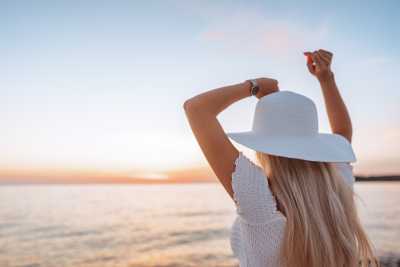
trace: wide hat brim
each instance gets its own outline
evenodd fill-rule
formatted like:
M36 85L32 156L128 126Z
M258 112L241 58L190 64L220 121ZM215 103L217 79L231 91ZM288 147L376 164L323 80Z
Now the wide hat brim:
M309 136L267 136L258 134L252 131L248 131L244 132L235 132L227 133L228 137L229 137L236 142L256 151L262 152L273 155L310 161L329 162L355 162L356 158L351 145L349 141L341 135L335 134L320 133Z

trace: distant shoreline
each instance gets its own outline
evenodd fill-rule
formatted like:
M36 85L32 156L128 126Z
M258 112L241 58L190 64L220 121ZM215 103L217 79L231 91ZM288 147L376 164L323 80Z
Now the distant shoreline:
M357 182L400 182L400 176L355 176Z

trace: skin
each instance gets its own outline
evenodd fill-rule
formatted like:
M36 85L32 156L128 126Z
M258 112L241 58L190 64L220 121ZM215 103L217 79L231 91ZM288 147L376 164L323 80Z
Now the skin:
M235 168L234 161L239 156L239 152L233 145L223 129L217 118L218 114L237 101L251 96L250 91L251 86L250 82L246 81L245 82L222 87L208 91L195 96L185 101L183 106L189 123L195 137L205 157L213 171L231 198L233 199L233 192L231 182L231 176ZM335 82L333 73L330 67L333 54L324 50L317 51L304 53L307 57L307 66L311 74L315 76L320 83L324 98L331 127L333 133L341 134L351 142L352 128L350 119L345 105L341 97ZM261 89L255 97L260 98L279 90L278 81L270 78L258 78L257 81Z
M335 81L334 75L331 69L331 65L333 54L328 51L320 49L320 50L312 52L307 52L303 53L307 56L307 66L311 74L315 76L319 82L321 87L327 112L332 132L344 136L350 143L352 140L352 123L348 112Z

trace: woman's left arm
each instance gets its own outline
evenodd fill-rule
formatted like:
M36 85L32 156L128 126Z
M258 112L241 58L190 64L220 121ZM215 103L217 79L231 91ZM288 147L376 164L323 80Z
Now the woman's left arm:
M234 162L240 153L233 145L224 131L217 118L218 114L235 102L250 96L251 83L247 81L242 83L223 87L211 90L186 100L183 106L191 128L203 153L215 174L230 196L233 198L233 192L231 182L231 175L235 167ZM261 78L256 80L260 88L256 96L260 98L268 94L278 90L278 83L275 79Z

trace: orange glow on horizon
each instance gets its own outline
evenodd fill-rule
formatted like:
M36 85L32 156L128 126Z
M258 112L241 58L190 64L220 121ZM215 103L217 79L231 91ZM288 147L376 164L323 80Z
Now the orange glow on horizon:
M170 179L169 178L169 176L167 174L159 172L146 172L142 173L135 173L129 176L133 178L141 177L147 179L164 180Z
M206 182L215 181L215 177L210 169L206 167L197 167L184 169L165 171L105 171L93 169L63 168L56 168L25 168L15 169L9 168L0 170L0 183L129 183L153 183L157 182L166 183L175 183L180 182L184 183L197 182Z
M97 170L99 169L69 168L56 167L48 168L6 168L0 169L0 183L79 183L126 183L130 184L141 183L180 183L203 182L213 182L217 180L215 175L209 166L199 164L196 166L162 171L162 170L147 171L139 170L133 171ZM376 172L376 165L381 165L384 163L363 162L365 163L355 164L354 175L368 176L381 175L398 175L396 165L389 164L383 168L388 172Z

